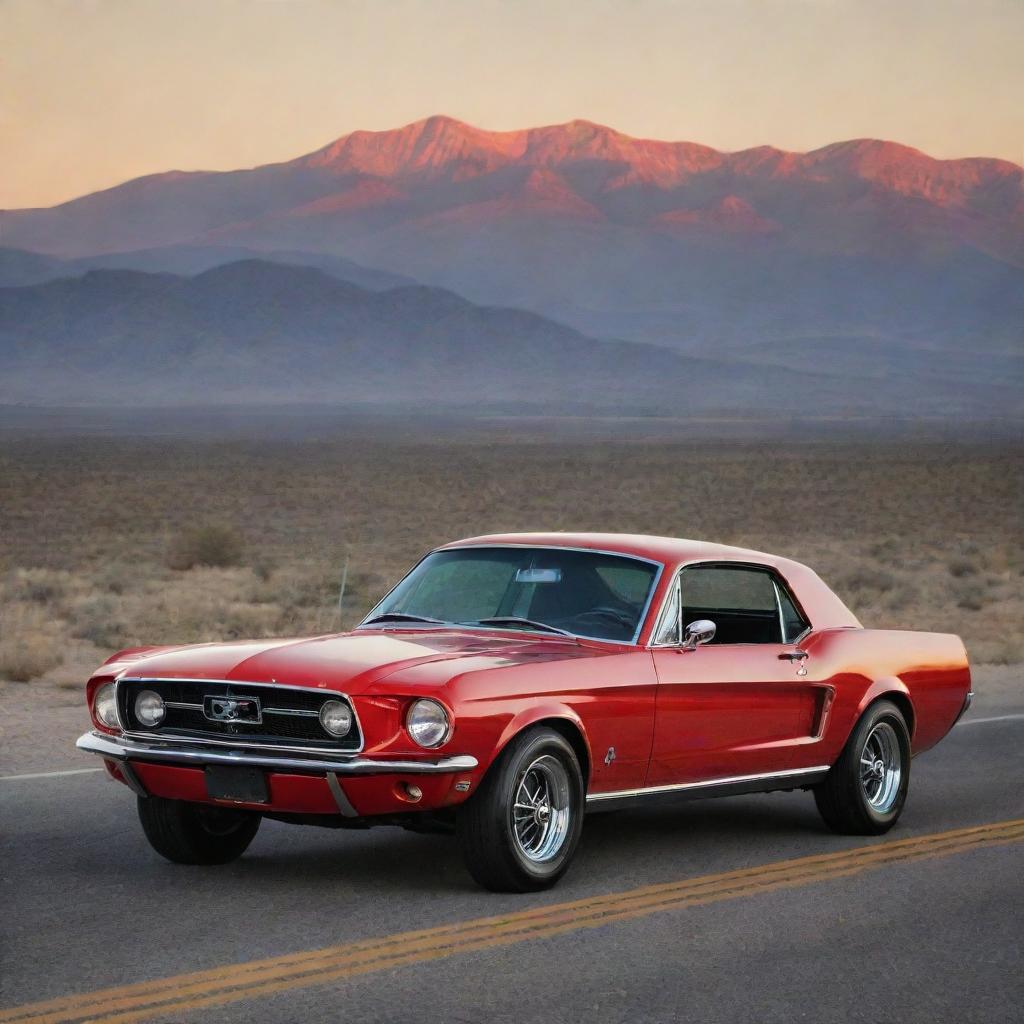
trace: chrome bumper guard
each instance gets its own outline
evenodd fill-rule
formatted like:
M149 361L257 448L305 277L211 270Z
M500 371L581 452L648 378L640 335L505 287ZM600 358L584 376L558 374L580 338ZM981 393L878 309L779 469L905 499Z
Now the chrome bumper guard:
M470 771L478 766L477 758L469 755L448 756L435 760L384 760L354 755L337 757L283 756L251 748L219 749L178 746L168 742L144 741L88 731L76 741L77 748L117 762L141 761L190 766L229 764L262 768L269 771L348 775L387 774L434 774Z

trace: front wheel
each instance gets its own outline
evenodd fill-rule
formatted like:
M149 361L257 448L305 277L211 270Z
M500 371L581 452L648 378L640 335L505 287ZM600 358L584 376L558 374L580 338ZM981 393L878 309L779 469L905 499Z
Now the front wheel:
M477 882L491 891L518 892L538 891L552 886L566 871L579 839L583 819L584 785L578 760L570 744L553 729L541 727L526 731L511 742L488 773L476 794L458 812L456 827L466 867Z
M240 857L254 839L262 817L255 812L149 796L138 798L138 814L146 837L155 851L174 863L211 865L228 863Z
M814 788L815 799L820 813L828 826L837 833L861 835L882 834L894 825L903 808L908 793L910 770L910 739L906 723L900 711L892 702L882 700L869 707L853 731L839 759L823 782Z

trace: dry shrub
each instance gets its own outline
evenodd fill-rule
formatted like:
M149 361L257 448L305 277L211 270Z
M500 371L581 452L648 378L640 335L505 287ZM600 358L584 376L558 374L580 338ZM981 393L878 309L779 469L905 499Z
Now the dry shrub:
M225 639L256 639L276 634L280 630L281 610L275 605L256 605L239 602L235 602L223 609L219 617L222 623L222 634Z
M199 566L226 568L241 565L244 548L244 542L240 533L232 527L216 524L207 524L182 531L172 542L167 552L166 565L173 570L184 571Z
M976 575L978 571L977 565L970 559L962 557L958 557L951 560L948 567L950 574L956 578L961 578Z
M918 591L910 584L901 582L896 584L891 590L887 592L882 603L887 610L894 612L901 612L914 603L918 596Z
M276 568L276 564L274 560L264 557L255 560L252 565L253 572L257 579L262 583L268 582Z
M954 592L957 607L969 611L980 611L984 609L990 600L987 586L983 582L973 580L959 583L955 588Z
M902 550L902 545L899 539L892 537L887 537L871 543L868 548L869 554L873 557L880 560L886 560L900 557Z
M94 592L80 598L70 606L69 615L72 636L79 639L87 640L100 649L124 647L127 628L123 603L117 595L101 592Z
M350 571L347 576L343 605L346 620L355 624L377 604L398 581L398 578L390 578L382 573L373 571Z
M48 605L56 603L63 599L69 587L70 573L43 568L27 568L17 570L13 575L11 591L15 600L27 601L43 605Z
M27 682L45 674L61 664L61 639L52 619L39 606L23 603L10 603L4 609L2 633L0 633L0 677L16 682Z
M265 588L264 593L266 599L282 605L297 608L316 608L336 605L340 583L340 571L317 566L299 565L277 575L272 586Z
M120 562L105 562L97 569L93 577L94 586L109 593L118 595L122 594L129 588L131 580L137 573L137 567L130 567Z
M276 575L270 584L261 584L250 569L197 567L188 573L152 573L125 601L124 606L129 614L130 629L123 638L124 644L197 642L306 634L320 631L336 620L329 602L319 607L301 606L284 598L300 580L320 577L322 570L293 565L286 573Z
M860 565L841 574L835 578L835 589L842 595L850 595L855 598L873 597L891 591L896 584L896 579L892 572L878 567Z

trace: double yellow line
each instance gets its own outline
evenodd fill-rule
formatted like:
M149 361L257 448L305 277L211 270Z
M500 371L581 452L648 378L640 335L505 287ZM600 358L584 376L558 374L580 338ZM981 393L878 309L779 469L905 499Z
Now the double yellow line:
M87 1020L93 1024L128 1024L170 1014L179 1014L335 981L407 965L636 918L659 912L726 900L858 874L866 870L1024 840L1024 818L981 826L955 830L629 890L518 912L233 965L0 1010L1 1024L68 1024Z

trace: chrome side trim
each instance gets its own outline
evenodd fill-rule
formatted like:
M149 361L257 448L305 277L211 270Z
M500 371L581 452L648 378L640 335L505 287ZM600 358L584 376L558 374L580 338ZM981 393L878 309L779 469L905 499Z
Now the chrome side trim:
M649 635L648 649L652 650L661 649L679 649L682 644L682 603L680 589L680 571L677 571L666 591ZM679 600L676 612L676 617L674 639L660 642L656 639L669 624L669 611L672 600L678 595Z
M326 776L327 782L339 811L343 817L352 818L358 817L358 813L348 799L341 786L336 773L332 772L328 772Z
M265 707L261 709L263 715L285 715L305 717L318 717L318 712L310 710L286 709L280 708ZM196 704L187 702L165 701L164 704L168 708L203 712L203 704Z
M776 604L776 608L779 627L779 641L782 645L787 643L785 623L781 603L779 584L774 574L771 578Z
M128 736L112 736L96 732L86 732L76 741L78 749L120 762L131 761L169 763L181 765L232 764L258 767L271 771L323 774L332 772L344 775L365 774L432 774L470 771L478 767L478 760L470 755L447 756L436 760L415 760L377 759L359 756L310 758L278 756L272 753L259 754L237 747L231 750L187 748L164 742L140 742Z
M964 702L960 710L949 729L951 729L959 722L970 707L973 701L975 694L973 688L967 692Z
M814 740L821 740L824 735L825 729L834 701L836 690L834 686L828 685L822 688L821 701L821 705L816 729L813 735Z
M454 542L429 551L417 561L385 594L354 629L358 630L373 617L390 596L419 566L429 556L438 552L464 550L489 550L528 549L581 552L616 557L648 564L657 567L646 600L638 618L637 628L630 642L572 633L575 638L609 644L636 646L645 626L652 602L665 568L665 563L657 560L620 551L565 545L514 543L492 544L464 544ZM505 627L469 626L445 623L444 626L456 626L461 630L495 631ZM549 637L555 635L546 631L536 630L532 634ZM518 631L529 634L530 630L523 629ZM439 625L427 628L439 629Z
M729 777L685 783L646 787L602 793L588 794L587 804L595 804L607 801L621 800L685 792L689 791L693 792L721 787L741 786L753 784L783 782L827 773L830 766L826 765L774 773L766 773Z
M125 683L172 683L217 684L242 687L271 688L321 694L342 698L352 710L354 723L358 729L360 740L359 747L344 751L345 754L358 754L364 749L366 739L354 700L346 693L334 689L278 683L254 682L243 680L200 678L194 677L182 678L174 677L126 676L115 678L115 706L118 711L118 720L125 735L145 740L159 739L161 734L126 730L120 720L120 684ZM235 748L259 750L275 750L317 754L330 753L329 748L303 746L299 743L289 744L246 743L218 740L213 737L196 739L165 733L163 738L178 743L207 743L231 746ZM183 707L187 706L202 709L202 705L176 705ZM273 709L273 713L281 713L281 709ZM266 714L272 709L263 709Z

